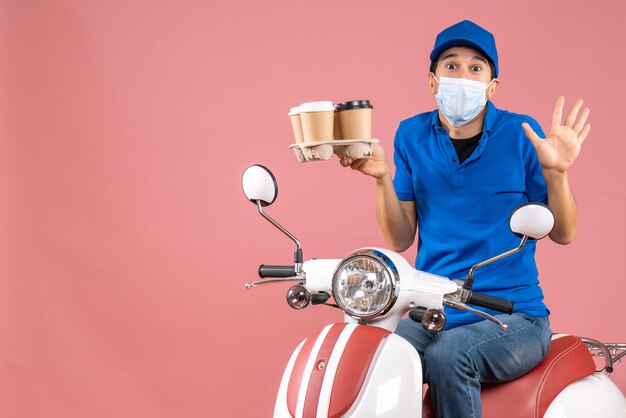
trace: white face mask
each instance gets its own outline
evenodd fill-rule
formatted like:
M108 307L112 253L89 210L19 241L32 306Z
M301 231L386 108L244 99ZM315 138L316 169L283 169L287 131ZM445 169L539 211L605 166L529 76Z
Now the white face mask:
M464 125L474 119L483 108L487 102L486 91L495 79L490 82L489 84L462 78L456 78L440 77L439 81L433 74L433 77L440 83L436 97L440 109L447 121L455 127L459 127Z

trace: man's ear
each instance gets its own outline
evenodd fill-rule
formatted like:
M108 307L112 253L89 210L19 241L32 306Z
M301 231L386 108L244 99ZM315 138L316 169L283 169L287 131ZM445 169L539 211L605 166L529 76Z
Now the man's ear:
M435 95L437 93L438 89L438 83L434 76L435 75L431 72L429 72L428 78L429 82L429 86L431 91L431 94Z
M491 99L495 94L496 91L499 84L499 80L497 79L493 79L491 85L488 89L487 94L487 99Z

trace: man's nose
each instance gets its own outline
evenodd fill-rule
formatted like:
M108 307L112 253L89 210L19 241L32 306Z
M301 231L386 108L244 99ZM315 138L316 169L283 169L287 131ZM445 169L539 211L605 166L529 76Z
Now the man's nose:
M469 79L471 75L471 73L468 66L462 66L460 75L462 78L466 78Z

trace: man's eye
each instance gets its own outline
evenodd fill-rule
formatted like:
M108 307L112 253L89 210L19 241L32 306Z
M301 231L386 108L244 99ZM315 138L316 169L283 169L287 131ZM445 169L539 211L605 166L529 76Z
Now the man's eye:
M471 67L472 71L481 71L482 69L482 67L477 65Z
M451 70L456 68L456 65L451 63L449 63L445 65L446 68Z

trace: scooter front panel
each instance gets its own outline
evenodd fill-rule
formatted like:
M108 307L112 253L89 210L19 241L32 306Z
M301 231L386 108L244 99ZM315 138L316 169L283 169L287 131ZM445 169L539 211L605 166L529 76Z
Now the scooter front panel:
M285 372L285 375L289 374L286 384L286 405L290 416L295 416L301 387L306 385L302 385L302 381L305 376L305 372L309 358L313 351L316 355L323 339L330 328L330 325L312 333L302 344L291 368L288 367ZM318 349L314 351L314 347L319 339L320 343L316 345ZM285 383L283 378L281 385L281 389ZM308 385L308 376L307 383Z
M381 348L391 336L394 341L391 346L396 347L396 338L401 340L411 349L419 367L419 359L414 349L405 341L382 328L342 323L329 325L314 333L298 347L292 356L283 376L274 412L274 417L312 418L351 416L350 410L354 408L369 381L372 368L380 356ZM413 370L409 362L401 365L404 370L408 369ZM398 355L397 350L389 349L387 355ZM390 361L383 361L386 368ZM420 399L419 393L413 398ZM365 414L359 416L377 416ZM417 370L421 375L421 367Z
M353 331L352 326L346 330L348 324L344 323L339 323L332 326L323 341L317 354L310 356L311 368L305 371L309 377L308 383L304 397L302 417L314 417L318 416L318 408L320 411L328 411L323 407L319 408L322 395L326 385L326 391L332 390L333 372L336 370L342 356L343 351ZM348 332L343 333L344 329ZM338 340L343 337L341 342Z
M328 397L324 393L332 391L333 381L337 367L340 363L343 352L351 336L357 325L344 323L338 323L329 325L311 334L298 348L298 354L294 353L283 376L274 414L275 417L307 417L326 416L328 409ZM324 412L319 412L321 403Z
M350 409L343 417L348 418L383 418L422 417L422 372L421 361L415 348L407 341L398 335L389 334L381 343L369 368L367 376L358 397Z
M292 418L293 416L289 411L287 403L287 392L292 371L296 360L306 340L304 340L296 347L289 360L282 377L281 382L277 396L275 405L274 414L274 418Z
M369 371L374 361L376 354L385 340L390 334L389 330L373 326L357 326L344 349L334 377L328 379L326 388L323 392L328 402L320 402L320 409L328 412L327 417L342 417L354 404L365 383Z

